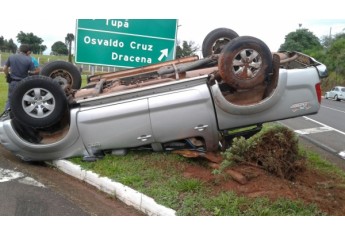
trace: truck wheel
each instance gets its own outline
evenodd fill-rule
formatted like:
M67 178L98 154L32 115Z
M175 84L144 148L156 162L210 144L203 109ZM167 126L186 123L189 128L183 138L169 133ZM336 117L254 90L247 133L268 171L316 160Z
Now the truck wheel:
M221 52L225 45L235 38L239 36L236 32L230 29L226 28L218 28L208 33L203 42L202 47L202 51L203 57L207 57L213 54L218 54Z
M218 65L219 73L224 81L229 85L237 89L249 89L263 83L264 80L268 80L269 75L272 71L272 54L266 44L259 39L249 36L242 36L234 39L225 46L220 55Z
M16 85L17 86L12 95L10 106L13 119L24 125L35 128L47 128L57 123L61 120L68 108L67 99L64 92L59 84L55 81L48 77L39 75L35 75L26 78Z
M69 85L74 89L79 89L81 86L81 75L78 69L72 64L68 62L62 61L54 61L45 65L42 69L40 74L44 76L47 76L53 78L61 77L67 80Z

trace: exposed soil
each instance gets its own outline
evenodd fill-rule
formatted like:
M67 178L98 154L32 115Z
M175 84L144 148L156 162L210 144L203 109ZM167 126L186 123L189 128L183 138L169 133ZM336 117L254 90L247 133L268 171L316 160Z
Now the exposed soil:
M285 198L293 200L301 200L307 203L312 203L317 205L319 209L328 215L345 215L345 182L337 176L320 172L307 167L295 174L293 180L289 180L270 173L262 168L246 164L231 166L231 179L218 179L209 169L201 165L191 165L184 171L184 176L196 178L203 180L211 186L215 192L226 190L233 191L242 196L251 197L267 197L273 200L280 198ZM322 157L336 164L341 168L345 170L344 163L345 161L331 154L326 152L305 140L299 140L308 148L320 153Z

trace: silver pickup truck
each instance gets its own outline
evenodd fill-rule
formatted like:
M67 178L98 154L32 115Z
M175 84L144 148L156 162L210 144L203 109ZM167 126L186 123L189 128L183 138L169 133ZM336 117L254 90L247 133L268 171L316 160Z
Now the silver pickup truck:
M108 153L124 153L131 148L145 148L153 151L188 150L201 153L225 150L235 135L249 136L259 131L263 123L318 113L320 106L321 96L320 79L327 76L326 67L309 56L296 52L282 52L272 53L264 42L252 36L239 36L230 29L220 28L208 33L202 46L203 58L195 56L183 58L143 67L90 76L87 85L81 88L81 77L77 68L72 64L61 61L55 61L48 64L42 69L41 75L31 76L20 82L13 96L10 114L0 118L0 140L2 145L20 158L27 161L35 161L61 159L77 156L88 158L99 158ZM239 132L232 132L247 126L252 128Z

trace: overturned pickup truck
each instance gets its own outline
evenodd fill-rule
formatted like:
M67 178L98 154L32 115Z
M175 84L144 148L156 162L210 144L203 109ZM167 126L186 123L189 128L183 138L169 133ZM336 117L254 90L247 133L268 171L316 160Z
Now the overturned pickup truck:
M284 52L272 53L264 42L254 37L237 35L233 30L220 28L209 33L204 40L202 47L203 55L202 60L195 56L183 58L143 67L96 75L89 77L87 85L81 89L81 77L77 68L70 63L59 61L49 63L42 70L41 75L31 76L20 82L13 95L10 114L0 118L0 132L1 144L20 158L27 161L51 160L79 156L90 158L100 157L108 153L123 153L132 148L148 148L153 151L188 150L201 153L221 151L228 148L231 139L237 135L251 135L261 129L262 123L317 113L320 107L321 96L320 79L327 76L326 67L309 56L296 52ZM243 133L234 131L244 127L252 127Z

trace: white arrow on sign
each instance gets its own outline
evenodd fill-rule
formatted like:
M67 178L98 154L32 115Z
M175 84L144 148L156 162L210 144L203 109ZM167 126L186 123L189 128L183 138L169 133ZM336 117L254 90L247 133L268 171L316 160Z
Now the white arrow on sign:
M162 60L164 56L167 57L168 55L168 49L163 49L162 51L161 49L161 54L159 58L158 59L160 62Z

